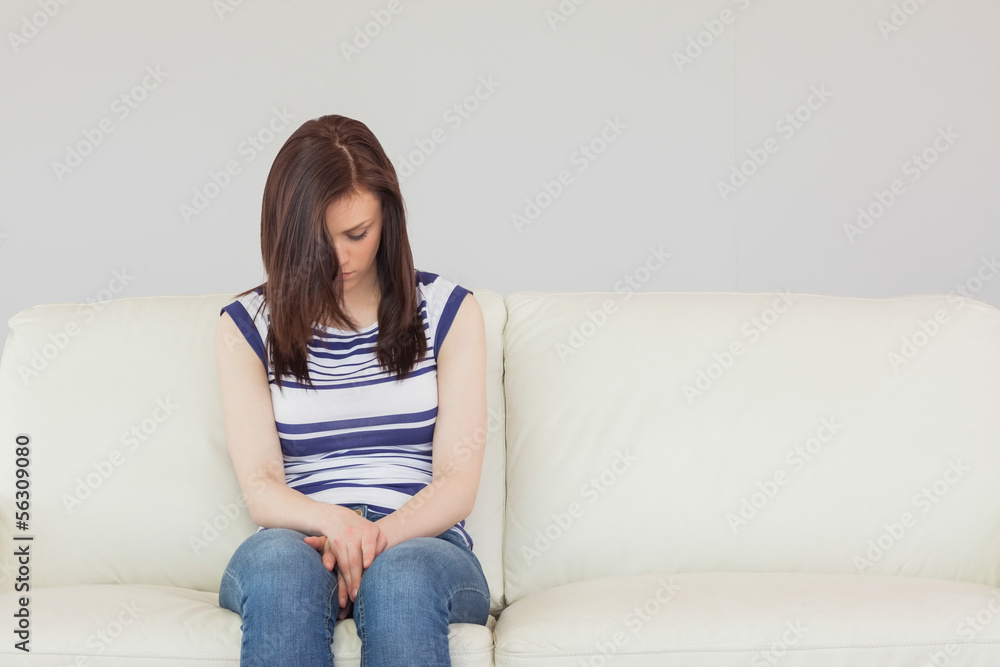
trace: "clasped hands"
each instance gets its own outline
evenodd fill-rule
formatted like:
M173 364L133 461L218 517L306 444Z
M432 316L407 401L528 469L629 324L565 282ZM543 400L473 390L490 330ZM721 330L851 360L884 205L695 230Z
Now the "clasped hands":
M338 580L338 595L340 608L338 620L346 618L350 605L355 601L363 572L371 565L375 557L387 547L388 539L375 523L342 506L334 506L338 511L320 536L306 536L303 540L321 554L324 567L331 572L336 568Z

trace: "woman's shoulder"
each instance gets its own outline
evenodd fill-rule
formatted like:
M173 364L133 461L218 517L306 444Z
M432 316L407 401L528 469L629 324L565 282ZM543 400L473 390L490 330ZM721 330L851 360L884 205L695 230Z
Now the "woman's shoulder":
M246 340L267 369L265 346L264 342L268 332L270 319L264 301L262 291L259 286L245 293L239 294L220 310L220 317L227 313L240 333Z
M415 269L417 291L427 299L442 300L446 301L457 295L463 297L472 291L464 287L454 280L433 272Z
M247 319L266 326L269 321L269 312L263 294L262 286L258 286L244 293L240 294L222 308L220 314L227 311L234 320Z
M473 293L456 281L431 272L417 270L418 289L421 293L425 308L424 313L429 325L429 333L433 342L434 358L437 359L438 351L446 337L466 296Z
M264 297L263 286L258 286L239 295L232 303L238 303L244 305L249 311L252 307L252 315L257 311L267 312L267 305Z

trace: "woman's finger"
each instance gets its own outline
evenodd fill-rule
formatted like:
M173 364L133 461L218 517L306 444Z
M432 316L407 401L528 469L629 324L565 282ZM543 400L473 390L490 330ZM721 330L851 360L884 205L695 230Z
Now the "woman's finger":
M332 572L336 562L335 556L329 542L325 536L306 536L304 539L305 542L318 551L321 556L321 560L324 566L327 570Z
M338 587L338 598L340 611L337 618L342 619L346 618L348 601L347 588L342 574L339 567L337 571Z
M355 600L363 571L362 562L361 546L359 542L355 542L348 551L347 557L348 557L347 567L349 574L349 578L347 582L349 590L348 594L351 601Z
M379 530L378 537L376 544L376 548L375 555L378 555L384 551L387 546L387 538L384 533Z
M344 582L344 593L350 598L350 593L354 585L353 574L350 557L350 545L335 539L334 546L338 569Z
M322 555L322 561L324 566L328 571L332 572L336 563L336 558L329 540L325 540Z
M377 539L380 532L372 523L373 530L366 530L363 535L361 542L362 564L363 569L367 570L377 554Z

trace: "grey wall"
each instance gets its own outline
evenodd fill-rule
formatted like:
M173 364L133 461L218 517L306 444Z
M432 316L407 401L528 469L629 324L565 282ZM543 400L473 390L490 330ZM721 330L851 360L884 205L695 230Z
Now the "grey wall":
M264 280L259 247L259 210L263 181L279 145L303 120L333 112L361 119L373 129L402 173L416 267L505 294L520 290L613 291L627 275L641 291L793 291L873 297L966 289L977 298L1000 306L1000 187L1000 5L992 0L680 0L355 1L183 0L157 3L115 0L6 0L0 9L0 79L3 83L0 233L0 318L39 303L137 296L241 291Z

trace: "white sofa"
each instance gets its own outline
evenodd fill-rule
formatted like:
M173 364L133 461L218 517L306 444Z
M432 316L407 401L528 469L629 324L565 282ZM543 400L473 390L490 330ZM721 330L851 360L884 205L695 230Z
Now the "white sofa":
M488 338L489 434L480 494L468 525L492 589L495 623L453 626L451 645L455 665L915 666L1000 665L1000 376L1000 310L947 294L875 300L789 294L559 293L521 292L506 296L474 288L485 315ZM241 619L216 603L220 575L237 545L254 531L227 455L213 355L213 336L220 309L233 295L216 294L35 306L13 316L0 365L0 665L238 665ZM339 623L334 643L337 665L358 664L359 644L351 620ZM31 481L27 531L16 528L15 497L18 469ZM27 601L30 654L16 649L22 603ZM18 435L29 437L27 462L16 460ZM28 545L27 573L13 554ZM28 579L30 593L14 591Z

